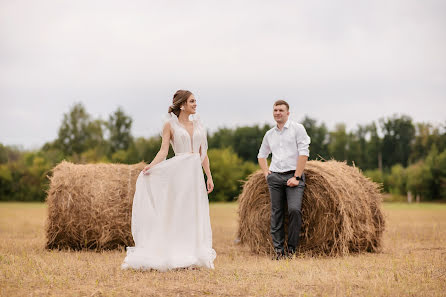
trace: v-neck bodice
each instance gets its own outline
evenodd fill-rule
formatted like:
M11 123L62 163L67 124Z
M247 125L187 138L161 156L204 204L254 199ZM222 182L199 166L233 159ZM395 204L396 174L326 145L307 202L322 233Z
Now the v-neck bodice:
M182 123L181 124L179 120L178 122L180 127L184 129L187 133L191 140L192 145L193 147L193 139L195 130L195 126L193 122L194 121L190 121L192 122L192 135L189 131L186 126L185 127ZM193 150L192 148L191 151Z
M193 130L192 137L185 127L181 124L175 114L171 113L167 119L171 126L173 137L171 140L171 144L176 155L184 153L199 153L201 147L202 155L202 160L206 154L207 150L207 138L206 131L197 117L192 119L193 125Z

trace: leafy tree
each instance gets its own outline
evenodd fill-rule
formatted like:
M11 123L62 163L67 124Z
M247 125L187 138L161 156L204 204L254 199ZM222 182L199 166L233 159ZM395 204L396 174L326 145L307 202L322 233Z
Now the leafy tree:
M439 151L444 152L442 151L446 150L446 120L440 127L439 125L438 131L439 129L439 134L437 146L439 150Z
M388 180L389 180L386 174L381 170L377 169L372 169L374 170L367 170L363 172L365 176L369 177L371 180L377 183L382 185L383 189L383 191L388 192L389 192L389 185Z
M13 180L13 176L8 164L0 164L0 201L4 201L9 200L12 195Z
M113 114L109 116L107 126L109 133L109 141L112 154L120 150L127 150L133 142L133 138L131 134L132 119L127 115L123 112L122 108L118 108Z
M347 134L347 145L346 149L347 159L348 164L358 166L360 167L363 163L362 159L363 155L361 149L361 141L360 136L353 132L351 132Z
M99 119L95 119L97 120L93 120L88 124L86 133L88 135L86 143L86 149L97 148L102 154L106 154L109 150L109 143L105 140L104 135L104 129L106 125L106 123Z
M234 132L232 129L226 128L221 128L216 131L216 132L209 136L208 137L208 144L209 148L224 148L233 147L234 145Z
M382 139L379 137L377 125L373 122L365 127L369 139L365 147L364 156L364 160L365 164L363 166L364 169L370 169L377 168L382 170Z
M89 149L85 151L80 155L80 159L79 162L82 163L106 163L110 162L104 150L101 146L97 146Z
M157 136L152 136L154 137L146 138L140 137L135 140L131 145L127 151L127 162L132 164L144 161L144 162L149 163L153 160L161 147L161 143L162 141L161 137ZM174 154L171 146L169 146L169 150L167 158L171 158Z
M318 125L316 119L313 119L307 116L305 116L301 123L302 123L311 139L310 150L310 159L320 159L319 156L325 159L329 159L329 152L328 147L329 137L328 130L324 123Z
M398 195L406 195L407 189L407 174L405 169L401 164L397 164L393 166L392 166L390 175L388 179L390 193Z
M432 147L434 146L439 150L437 151L442 151L446 149L446 135L445 131L441 132L441 127L439 126L436 127L429 123L415 123L416 133L414 140L410 157L409 161L413 163L419 160L426 158Z
M415 125L416 131L416 135L414 141L410 158L411 162L416 162L426 156L429 149L432 144L431 134L432 130L432 125L427 123L418 123Z
M257 162L257 158L258 152L265 134L271 127L265 124L262 128L257 125L241 127L236 128L233 135L233 148L235 153L244 160L253 162Z
M19 159L21 155L19 148L14 146L4 146L4 145L0 143L0 164L3 164L9 162L13 162L19 160Z
M407 168L407 190L411 192L415 196L420 195L421 199L431 199L431 192L430 185L432 181L432 176L430 170L422 160L416 163L411 165Z
M253 162L245 162L235 154L231 148L226 148L224 149L209 149L208 154L210 161L212 175L215 187L214 191L210 195L210 201L231 201L237 198L241 190L241 181L244 179L258 167Z
M425 165L429 171L431 177L430 184L428 184L429 189L428 193L429 193L430 198L435 199L442 198L446 198L444 195L444 189L446 177L446 149L441 153L439 153L435 143L431 148L425 160Z
M125 150L119 150L115 152L114 152L111 157L111 161L114 163L127 163L128 157L128 152Z
M330 132L330 142L328 146L330 155L333 158L340 161L343 161L348 159L347 152L348 136L347 138L346 128L345 124L341 123L340 123L338 124L337 124L334 131Z
M358 125L356 131L349 133L348 142L348 159L350 163L354 163L357 166L364 169L368 169L371 168L367 166L367 157L366 153L368 144L367 139L368 135L370 134L369 130L367 126Z
M7 148L0 143L0 164L3 164L8 162L8 152Z
M382 159L384 167L389 168L393 165L399 163L406 167L408 164L409 157L411 153L411 145L415 136L415 130L411 117L403 115L401 116L393 115L395 116L385 119L380 119L381 128L384 134L384 137L382 143Z
M56 148L53 146L49 147L51 146L45 147L45 146L40 150L40 154L53 166L59 163L64 159L66 158L66 157L61 150Z
M46 194L45 192L48 186L48 181L47 176L51 168L51 164L44 158L40 152L27 152L21 154L19 160L0 165L0 200L31 201L44 201Z
M152 137L147 139L141 137L135 140L134 145L134 149L136 157L136 162L144 161L148 163L152 161L155 157L159 150L161 146L162 139L160 137L156 136L157 137Z
M103 139L103 133L100 121L91 121L90 115L86 111L84 107L81 103L77 103L71 108L70 112L64 115L62 123L59 129L58 136L55 145L58 148L67 156L75 154L80 154L90 148L102 143Z
M439 198L446 199L446 148L441 154L440 153L436 159L435 168L436 173L435 171L434 175L438 178L439 190Z

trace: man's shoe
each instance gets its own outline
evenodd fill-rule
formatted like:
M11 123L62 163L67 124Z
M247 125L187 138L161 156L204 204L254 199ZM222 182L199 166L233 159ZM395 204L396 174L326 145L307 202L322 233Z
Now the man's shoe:
M276 251L275 254L274 258L272 259L276 260L280 260L285 258L285 254L284 251Z
M288 248L287 253L287 258L291 259L295 258L296 252L295 248Z

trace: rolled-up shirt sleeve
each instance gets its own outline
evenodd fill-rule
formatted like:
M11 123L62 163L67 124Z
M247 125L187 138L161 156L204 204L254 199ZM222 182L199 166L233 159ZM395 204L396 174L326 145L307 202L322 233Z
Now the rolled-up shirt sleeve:
M311 138L308 135L303 125L298 125L297 137L296 139L299 155L302 155L309 156L309 146L311 142Z
M260 147L259 152L257 157L260 158L267 158L271 152L271 150L268 142L267 135L266 133L263 139Z

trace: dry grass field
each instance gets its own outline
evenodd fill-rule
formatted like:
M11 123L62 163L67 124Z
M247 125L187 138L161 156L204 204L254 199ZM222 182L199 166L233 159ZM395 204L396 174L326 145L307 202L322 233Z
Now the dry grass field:
M111 251L98 253L89 251L48 251L44 249L45 239L44 226L47 205L38 203L0 203L0 296L7 296L446 296L446 204L423 204L419 205L385 204L385 212L387 220L387 229L384 235L384 248L382 253L354 255L341 258L299 258L292 260L273 261L266 257L251 254L247 249L234 244L237 222L237 204L211 204L211 217L214 236L214 247L218 254L215 262L216 270L180 270L163 273L152 271L120 271L120 265L124 257L124 251Z

